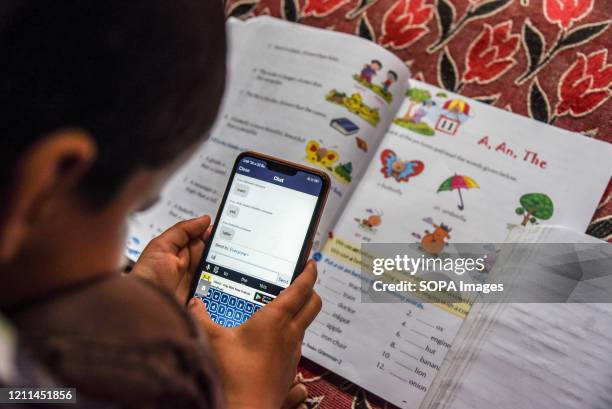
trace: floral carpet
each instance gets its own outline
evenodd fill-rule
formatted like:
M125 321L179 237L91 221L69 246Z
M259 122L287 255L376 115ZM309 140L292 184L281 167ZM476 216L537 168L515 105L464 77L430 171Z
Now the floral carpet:
M226 3L226 15L244 19L259 15L269 15L304 24L354 34L378 43L396 54L410 67L413 77L515 113L612 143L612 56L607 56L612 43L612 0L296 0L231 0ZM368 393L305 360L300 371L309 386L311 397L310 408L367 408L392 407ZM587 233L612 242L612 182L607 189ZM586 176L589 169L575 169ZM610 162L596 165L611 167Z

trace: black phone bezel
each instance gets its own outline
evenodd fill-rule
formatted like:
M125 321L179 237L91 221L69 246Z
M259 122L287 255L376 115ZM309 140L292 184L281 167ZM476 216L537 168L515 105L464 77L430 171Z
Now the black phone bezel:
M210 248L209 244L212 242L217 230L222 212L225 207L230 188L233 182L237 168L242 159L246 157L252 157L266 162L267 166L272 165L275 171L291 175L301 171L320 177L323 185L312 214L310 223L300 251L300 255L291 279L291 283L301 273L307 261L316 233L317 228L324 208L331 184L330 178L325 172L315 169L249 150L238 155L235 161L220 204L215 219L210 236L205 244L205 248L198 264L198 267L193 276L190 289L190 296L187 302L195 295L205 261L208 255Z

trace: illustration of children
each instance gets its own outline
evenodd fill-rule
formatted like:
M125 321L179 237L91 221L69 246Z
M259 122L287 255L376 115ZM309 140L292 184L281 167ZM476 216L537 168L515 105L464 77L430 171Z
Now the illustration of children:
M382 90L385 94L389 92L389 88L393 83L397 82L398 78L397 74L394 71L390 70L387 73L387 77L385 81L383 81L382 86Z
M433 100L427 100L422 102L420 107L410 115L409 111L404 119L410 122L416 123L420 123L426 115L428 111L428 109L436 105Z
M372 83L372 79L382 68L382 63L377 60L372 60L370 64L364 64L364 68L361 71L360 75L360 79L368 83Z

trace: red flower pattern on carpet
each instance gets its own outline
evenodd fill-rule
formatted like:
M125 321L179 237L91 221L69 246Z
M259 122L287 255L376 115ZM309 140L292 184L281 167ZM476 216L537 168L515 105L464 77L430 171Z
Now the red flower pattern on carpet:
M348 0L306 0L306 2L302 14L303 17L311 16L320 17L325 16L333 12L344 5L350 1Z
M549 21L558 24L565 29L569 28L573 22L577 21L585 17L593 7L594 0L544 0L543 7L545 15Z
M479 36L469 46L466 58L466 63L467 69L463 77L464 81L469 82L474 81L480 84L484 84L493 81L508 71L511 67L515 65L516 61L512 56L518 51L520 35L511 33L512 25L512 21L507 21L499 24L494 27L488 24L483 24L483 29Z
M558 92L559 102L556 109L557 115L564 115L568 113L575 117L583 116L591 112L601 105L610 97L611 93L610 87L612 84L612 64L607 64L607 49L602 49L587 56L581 53L573 64L562 76Z
M425 0L399 0L386 12L383 18L382 29L383 35L379 42L384 46L400 49L407 47L415 42L429 31L426 25L433 15L433 6L425 4Z

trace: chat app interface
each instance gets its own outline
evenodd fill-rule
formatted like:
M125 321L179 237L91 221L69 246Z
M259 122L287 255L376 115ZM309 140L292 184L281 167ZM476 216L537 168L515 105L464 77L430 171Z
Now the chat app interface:
M298 171L294 174L281 173L262 160L246 156L239 163L206 258L201 267L201 273L196 295L202 298L211 317L215 322L228 327L239 325L264 305L271 301L281 290L289 285L300 256L301 249L308 231L323 183L320 177L306 172Z

